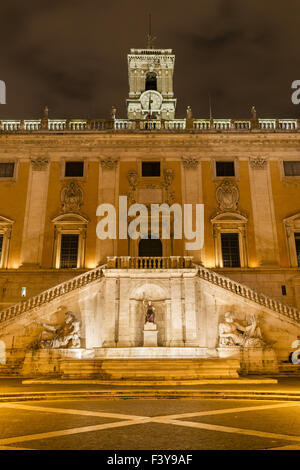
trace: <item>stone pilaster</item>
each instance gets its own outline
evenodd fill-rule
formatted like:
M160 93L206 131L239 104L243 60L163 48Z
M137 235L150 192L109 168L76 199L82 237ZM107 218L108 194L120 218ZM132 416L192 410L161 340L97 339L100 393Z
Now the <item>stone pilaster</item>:
M31 160L31 164L29 176L25 214L21 253L21 263L22 267L40 267L42 260L42 255L47 198L48 191L49 169L49 164L48 159L38 158Z
M101 347L101 321L98 315L97 302L97 294L93 293L92 295L82 297L79 297L79 305L81 313L81 336L85 343L85 344L81 346L87 349Z
M99 173L98 196L98 205L107 203L112 204L116 209L118 200L118 192L119 170L118 159L114 158L102 158L99 164ZM101 240L97 238L96 245L96 264L105 263L107 256L111 256L116 254L117 246L117 240L105 239L107 240Z
M182 279L180 274L172 274L170 280L171 302L171 330L169 336L169 346L184 346L183 335L183 324L182 301Z
M133 312L129 309L134 307L134 304L130 305L129 293L130 291L130 277L120 277L120 296L119 319L118 324L119 328L118 347L127 347L134 346L134 329L135 325L133 320L136 320L137 312Z
M188 275L184 275L183 281L184 285L184 289L185 321L185 346L193 347L194 346L198 346L197 335L196 307L195 288L196 288L195 277L191 277Z
M197 157L192 156L188 155L182 157L182 203L185 204L199 204L203 203L202 178L202 173L201 164ZM201 263L204 256L204 248L199 251L188 251L184 250L184 254L187 255L193 256L196 262Z
M260 157L255 159L250 159L249 166L249 171L251 194L255 237L257 258L258 266L272 266L279 264L278 241L277 237L272 188L270 172L268 162Z
M102 337L103 342L102 347L116 347L116 330L117 316L116 307L118 296L118 282L117 278L106 275L104 286L104 302L103 321L102 326L103 330Z

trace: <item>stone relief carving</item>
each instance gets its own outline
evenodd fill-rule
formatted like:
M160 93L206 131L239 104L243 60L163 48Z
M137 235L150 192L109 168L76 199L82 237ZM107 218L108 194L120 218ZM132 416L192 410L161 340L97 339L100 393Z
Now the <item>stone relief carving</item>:
M224 321L219 324L219 347L241 346L244 347L262 347L266 346L266 342L264 340L259 326L256 318L254 314L250 318L250 322L247 326L242 325L236 321L232 313L233 312L226 312L224 316Z
M182 162L185 169L195 169L197 168L199 163L199 159L195 157L191 156L183 157L185 156L181 157Z
M164 172L164 186L167 188L171 185L174 179L174 173L172 169L165 169Z
M229 180L225 179L216 189L216 198L218 206L221 211L231 210L229 211L236 211L238 206L239 196L239 191L237 186Z
M101 159L101 164L102 168L110 170L114 169L117 165L119 161L119 158L116 158L109 157Z
M128 200L130 204L132 204L136 203L136 189L138 185L138 175L136 171L134 170L129 170L127 176L128 181L130 186L130 188L127 194Z
M138 184L138 176L136 171L134 170L130 170L129 172L128 170L127 178L129 182L130 187L136 189L136 188Z
M267 164L267 159L263 157L257 156L259 157L250 157L249 161L250 163L251 168L260 170L261 169L265 169L265 168Z
M49 162L50 161L46 158L42 157L38 157L34 159L31 159L31 163L33 171L43 171L47 169Z
M175 198L175 193L170 187L174 179L174 171L171 169L165 169L164 172L164 180L163 185L165 189L166 193L166 200L165 202L170 205L174 202Z
M80 211L80 208L83 203L83 192L79 184L75 181L70 181L67 185L62 188L61 193L61 200L62 210L65 212L76 212Z
M80 348L80 322L78 321L73 313L69 311L65 313L65 320L63 324L56 326L50 325L43 323L41 324L44 329L41 334L41 336L37 346L42 349L51 348L51 349L60 348Z

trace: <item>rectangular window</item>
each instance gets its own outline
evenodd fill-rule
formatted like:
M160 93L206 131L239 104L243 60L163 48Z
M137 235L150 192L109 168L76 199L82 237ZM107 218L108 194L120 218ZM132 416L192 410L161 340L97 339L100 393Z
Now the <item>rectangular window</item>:
M65 163L65 177L83 177L84 173L84 162L82 161L68 161L66 162Z
M158 161L148 161L146 162L142 162L142 177L159 177L160 175L160 162Z
M295 233L295 240L296 248L296 252L298 267L300 267L300 233Z
M0 264L1 262L2 257L3 245L3 236L4 235L0 234Z
M9 163L0 163L0 177L3 178L12 178L14 175L14 169L15 163L11 162Z
M60 266L62 268L77 268L78 252L79 238L79 234L61 234L61 243Z
M300 176L300 161L286 161L284 163L283 161L285 177L286 176Z
M239 242L239 237L238 233L221 233L221 241L222 251L223 263L223 267L240 267L240 263Z
M235 172L234 163L233 161L226 162L224 161L217 161L216 164L216 176L218 177L235 176Z

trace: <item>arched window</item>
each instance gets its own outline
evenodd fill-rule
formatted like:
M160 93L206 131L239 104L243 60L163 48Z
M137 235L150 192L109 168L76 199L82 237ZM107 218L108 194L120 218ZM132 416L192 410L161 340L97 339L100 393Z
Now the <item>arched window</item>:
M139 243L139 256L142 257L161 257L162 255L162 242L158 239L141 239Z
M156 73L152 72L148 72L146 76L146 83L145 90L157 90L157 78Z

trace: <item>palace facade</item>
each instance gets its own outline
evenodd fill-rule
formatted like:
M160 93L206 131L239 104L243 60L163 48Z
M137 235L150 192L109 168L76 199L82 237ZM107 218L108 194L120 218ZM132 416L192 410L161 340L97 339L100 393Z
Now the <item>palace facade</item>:
M188 268L191 263L246 286L257 296L261 294L273 299L275 305L289 304L288 310L300 308L300 119L267 119L258 117L253 107L248 117L227 119L207 119L194 117L189 106L185 118L175 118L176 102L173 87L175 56L170 49L132 49L128 55L129 92L127 100L128 118L120 119L113 107L110 119L56 119L49 117L47 107L40 120L0 120L0 308L4 312L19 302L25 303L42 292L101 266L118 271L117 278L125 270L142 270L145 277L149 272ZM127 196L129 203L204 204L204 247L197 251L185 251L185 239L164 240L98 239L96 233L97 222L96 211L99 204L108 203L118 207L119 196Z

